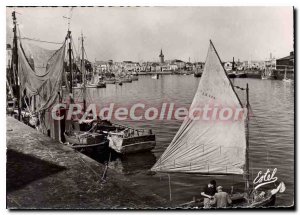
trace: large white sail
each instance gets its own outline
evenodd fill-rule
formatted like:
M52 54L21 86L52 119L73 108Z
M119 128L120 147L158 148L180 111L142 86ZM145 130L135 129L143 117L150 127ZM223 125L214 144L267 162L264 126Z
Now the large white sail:
M206 174L243 174L244 170L246 150L245 119L231 120L225 120L215 119L211 114L209 119L202 117L198 121L188 117L186 118L171 143L154 166L152 167L152 171L171 172L199 173ZM242 106L227 76L216 51L212 43L210 43L203 73L196 93L190 109L191 110L201 107L202 109L207 105L211 106L218 105L219 109L224 108L230 108L234 111L241 110Z

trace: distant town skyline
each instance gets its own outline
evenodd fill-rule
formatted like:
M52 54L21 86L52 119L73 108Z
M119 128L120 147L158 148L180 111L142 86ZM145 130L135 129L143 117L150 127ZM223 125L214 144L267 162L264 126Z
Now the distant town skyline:
M264 60L270 57L270 53L277 58L286 57L293 49L294 38L293 31L293 7L287 7L97 7L77 8L72 8L71 30L75 47L78 47L78 37L83 33L85 37L85 46L88 60L92 61L96 60L131 61L154 61L159 62L159 56L162 48L165 60L179 59L188 62L205 61L210 38L214 42L222 61L231 61L233 57L237 60ZM68 21L63 16L68 17L71 9L66 7L48 8L21 8L15 7L20 30L23 36L42 40L59 42L63 41L68 29ZM7 44L12 42L12 22L11 13L14 8L7 8L6 17L6 32Z

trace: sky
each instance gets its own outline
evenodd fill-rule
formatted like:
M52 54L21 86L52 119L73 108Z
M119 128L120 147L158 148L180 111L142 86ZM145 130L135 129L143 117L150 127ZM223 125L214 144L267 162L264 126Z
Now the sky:
M271 54L277 58L286 57L293 49L294 38L293 31L293 7L288 7L75 7L72 11L72 16L70 28L76 48L78 47L78 39L82 32L85 38L85 48L89 61L104 60L122 61L126 60L137 61L159 61L158 57L162 48L166 60L179 59L192 62L205 61L210 38L216 48L222 61L229 61L233 58L243 60L266 60ZM63 16L70 17L70 8L66 7L46 8L37 7L33 8L21 8L15 7L20 30L22 36L43 40L57 42L62 42L67 34L68 22ZM6 8L6 31L7 44L12 42L12 22L11 13L14 8Z

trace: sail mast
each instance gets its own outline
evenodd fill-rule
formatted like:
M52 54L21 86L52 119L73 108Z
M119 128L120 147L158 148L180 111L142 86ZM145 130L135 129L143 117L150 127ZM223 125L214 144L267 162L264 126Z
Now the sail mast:
M250 190L249 189L249 175L250 177L249 170L249 118L250 120L249 113L249 108L250 110L249 101L249 89L248 84L247 82L246 89L246 104L247 112L246 129L246 158L245 163L246 169L245 173L246 179L246 191Z
M72 78L73 80L72 75L73 77L72 70L72 53L71 38L71 32L72 31L68 30L69 46L68 51L69 59L69 63L70 79L70 93L72 96L73 90L73 83L71 82L73 82Z
M20 122L21 118L21 96L20 87L18 81L18 58L17 41L17 30L16 25L17 23L16 18L15 11L12 12L13 24L14 24L13 31L13 67L13 72L16 79L14 80L17 91L16 96L17 94L18 104L18 119Z
M85 70L84 55L84 43L83 45L84 41L83 35L81 32L81 42L82 54L81 67L83 82L83 109L84 113L86 109L86 75Z

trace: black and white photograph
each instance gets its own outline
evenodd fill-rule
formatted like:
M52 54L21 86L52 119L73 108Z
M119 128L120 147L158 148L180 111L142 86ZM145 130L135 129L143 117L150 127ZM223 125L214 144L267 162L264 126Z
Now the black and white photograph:
M178 210L265 210L275 209L288 210L295 209L296 155L295 117L296 113L295 28L296 8L292 6L88 6L43 7L39 6L6 6L6 118L6 169L6 211L35 209L84 210Z

